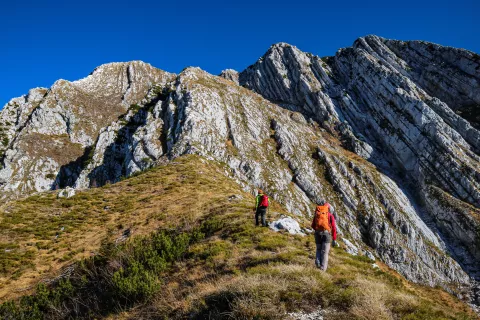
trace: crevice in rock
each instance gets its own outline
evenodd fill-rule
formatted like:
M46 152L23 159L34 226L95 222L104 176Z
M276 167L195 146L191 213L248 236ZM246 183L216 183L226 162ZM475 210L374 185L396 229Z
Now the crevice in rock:
M475 103L470 103L472 104L466 104L459 107L455 110L455 113L461 117L469 122L475 129L480 131L480 105L479 105Z
M237 147L236 146L235 138L232 132L232 128L231 124L230 119L227 114L226 118L227 132L227 137L228 141L230 141L233 147Z
M59 113L59 114L65 123L66 129L67 134L69 138L70 141L71 139L71 124L70 119L67 115L63 113Z
M169 151L168 142L168 135L169 123L166 118L166 114L169 102L169 98L165 98L165 100L162 100L161 109L161 111L159 116L163 121L163 123L160 137L159 137L162 148L162 153L163 155L167 155L170 150Z
M275 141L276 147L276 154L284 161L285 161L292 175L292 182L294 182L295 172L296 170L290 161L286 159L285 155L280 152L280 151L282 147L282 142L280 138L277 133L277 127L278 125L275 119L271 119L270 122L270 128L272 132L271 137Z
M149 158L151 162L155 161L158 159L153 155L152 155L148 149L143 141L143 140L139 142L141 144L142 150ZM141 167L140 164L136 163L138 167L142 168Z
M186 108L189 102L188 99L188 93L181 94L179 98L178 94L174 90L171 94L171 101L175 107L172 111L171 119L172 121L171 126L171 130L170 134L168 138L171 139L169 148L171 149L181 137L186 119ZM177 87L180 84L176 83Z
M121 98L122 102L125 102L125 99L131 88L132 82L132 77L130 67L131 69L131 64L128 64L126 68L127 83L127 87L124 93Z

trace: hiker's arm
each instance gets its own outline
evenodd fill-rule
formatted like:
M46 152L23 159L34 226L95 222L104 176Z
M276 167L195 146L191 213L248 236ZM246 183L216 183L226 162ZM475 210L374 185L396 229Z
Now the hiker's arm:
M330 213L330 220L332 228L332 239L335 241L337 238L337 232L335 218L332 213L331 215Z
M336 217L336 213L334 208L330 203L329 205L329 210L334 217L335 219Z

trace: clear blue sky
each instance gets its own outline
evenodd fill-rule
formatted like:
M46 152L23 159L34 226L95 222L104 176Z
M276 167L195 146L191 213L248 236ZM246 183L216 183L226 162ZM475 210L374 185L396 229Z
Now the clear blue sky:
M0 59L1 63L0 90L0 108L12 98L27 93L30 88L39 86L50 87L56 79L75 80L87 76L95 67L104 63L118 61L143 60L161 69L177 73L187 66L199 66L210 73L217 74L223 69L230 68L241 70L251 64L266 51L271 44L278 42L288 42L303 50L322 56L334 54L338 48L350 46L356 38L369 34L404 40L421 39L445 45L465 48L480 53L480 0L435 1L409 0L385 1L362 1L358 0L330 1L316 1L294 0L288 2L252 0L236 1L166 1L124 0L110 1L92 0L74 1L19 1L2 1L0 8Z

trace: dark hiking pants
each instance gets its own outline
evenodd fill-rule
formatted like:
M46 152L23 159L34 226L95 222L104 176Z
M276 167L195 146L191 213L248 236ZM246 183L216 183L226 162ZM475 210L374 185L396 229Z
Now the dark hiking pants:
M331 244L332 238L331 234L327 231L316 231L314 235L315 235L316 250L316 258L315 262L316 266L326 272L328 265L328 256Z
M259 219L261 216L261 222L263 227L267 226L266 221L266 216L267 208L265 207L258 207L255 214L255 218L256 226L260 225L259 224Z

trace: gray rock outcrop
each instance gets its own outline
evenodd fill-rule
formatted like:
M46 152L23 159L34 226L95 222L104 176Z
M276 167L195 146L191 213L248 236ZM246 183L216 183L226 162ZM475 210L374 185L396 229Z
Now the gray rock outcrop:
M303 233L299 223L294 219L290 217L283 217L270 223L269 228L277 232L281 230L284 230L294 235L305 235L305 233Z
M75 196L75 189L70 187L68 187L58 192L57 197L58 198L70 198L74 196Z

